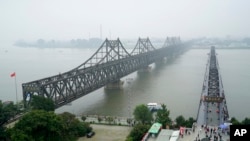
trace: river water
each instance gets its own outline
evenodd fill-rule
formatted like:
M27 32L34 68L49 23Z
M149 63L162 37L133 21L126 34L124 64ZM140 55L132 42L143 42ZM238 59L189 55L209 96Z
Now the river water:
M187 118L192 117L196 118L198 107L205 71L206 65L208 58L209 49L191 49L163 63L157 64L152 64L152 69L147 72L135 72L121 79L125 82L122 90L105 90L101 88L91 93L76 100L69 105L64 106L56 110L57 113L68 111L77 115L86 114L111 115L116 116L131 116L136 105L141 104L146 104L150 102L164 103L170 111L170 115L173 119L180 114ZM35 48L21 48L10 46L4 46L0 48L0 100L5 101L9 100L16 101L15 79L10 77L11 72L16 72L18 101L22 99L22 93L21 84L27 82L57 74L70 70L79 65L89 58L97 49L92 49L48 48L43 49ZM216 49L226 96L230 116L242 120L246 117L250 117L250 88L250 49ZM127 83L131 79L131 84Z

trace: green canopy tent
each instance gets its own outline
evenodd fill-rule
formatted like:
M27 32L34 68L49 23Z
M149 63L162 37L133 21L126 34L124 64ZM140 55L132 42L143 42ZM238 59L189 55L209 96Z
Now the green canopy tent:
M158 134L162 127L162 124L158 123L154 123L151 127L148 132L152 134Z

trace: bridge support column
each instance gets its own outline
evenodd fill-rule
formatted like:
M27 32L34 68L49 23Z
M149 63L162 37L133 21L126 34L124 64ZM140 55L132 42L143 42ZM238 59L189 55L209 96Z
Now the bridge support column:
M163 57L162 60L164 63L167 62L168 58L167 57Z
M123 87L124 81L119 80L120 81L112 82L114 83L109 83L103 88L108 89L122 89Z
M147 72L151 71L152 67L151 66L147 66L139 70L137 71L139 72Z

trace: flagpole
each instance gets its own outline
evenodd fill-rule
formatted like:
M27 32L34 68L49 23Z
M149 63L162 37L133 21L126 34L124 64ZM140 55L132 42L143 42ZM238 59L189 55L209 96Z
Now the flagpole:
M16 76L16 72L14 72L10 74L10 77L15 77L15 81L14 79L15 83L15 87L16 93L16 102L17 112L18 114L18 107L19 109L18 104L18 100L17 87L17 83Z
M18 98L17 91L17 87L16 74L15 76L15 85L16 95L16 99L17 111L18 109Z

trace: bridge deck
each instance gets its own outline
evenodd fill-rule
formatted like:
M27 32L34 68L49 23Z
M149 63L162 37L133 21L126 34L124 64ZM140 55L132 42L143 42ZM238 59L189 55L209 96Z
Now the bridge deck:
M227 108L226 99L224 93L222 82L219 72L219 68L217 59L216 58L215 48L213 46L210 53L210 57L208 61L206 72L204 82L201 96L199 108L197 116L197 121L198 125L204 125L215 126L219 127L222 124L226 123L229 117Z
M201 106L200 104L199 113L197 119L198 126L199 125L203 125L207 124L205 125L215 126L219 126L219 113L217 113L218 107L217 109L217 104L207 103L202 102Z
M209 132L207 132L207 135L206 132L205 128L203 128L199 125L195 128L194 132L191 132L190 136L189 134L185 134L182 138L179 139L179 141L198 141L198 139L202 140L202 139L206 138L206 135L209 136L211 136L210 140L207 141L214 141L214 137L220 135L221 137L221 141L228 141L229 139L229 134L225 133L227 132L222 132L222 130L217 130L217 131L213 133ZM209 129L213 128L212 129L216 126L208 126ZM220 141L219 139L218 141Z

